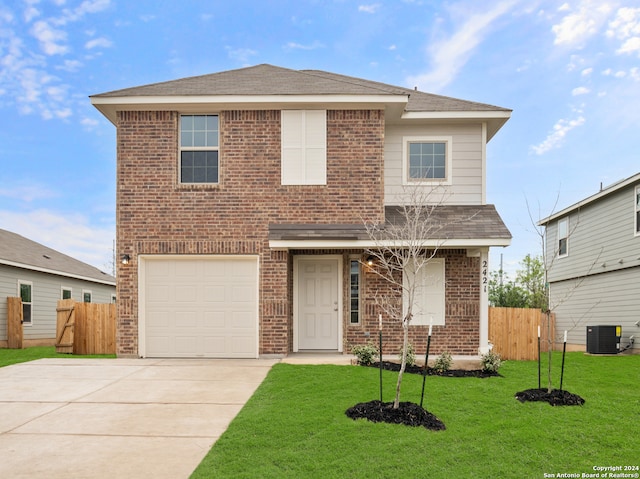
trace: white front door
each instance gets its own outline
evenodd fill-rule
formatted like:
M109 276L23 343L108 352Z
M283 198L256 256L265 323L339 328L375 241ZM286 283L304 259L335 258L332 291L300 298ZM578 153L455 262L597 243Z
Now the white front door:
M297 327L298 350L339 350L339 321L340 315L339 280L340 262L338 258L315 258L313 259L299 259L297 263Z

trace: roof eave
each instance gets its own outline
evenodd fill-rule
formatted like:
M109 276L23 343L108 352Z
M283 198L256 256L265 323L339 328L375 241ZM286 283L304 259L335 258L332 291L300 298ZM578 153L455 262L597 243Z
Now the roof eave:
M614 193L635 183L640 181L640 172L628 178L620 181L608 187L603 189L597 193L586 198L545 218L538 221L537 226L545 226L552 221L567 215L574 211L578 210L589 204L594 202L604 197Z
M0 263L5 265L23 269L61 276L85 281L95 283L104 284L116 287L116 282L105 279L104 280L87 276L51 269L20 263L2 259L0 259Z
M436 120L440 121L445 120L456 122L462 121L466 122L473 121L481 122L487 124L487 143L495 135L510 118L512 112L509 110L483 110L479 111L471 110L463 111L409 111L402 113L401 120Z
M276 250L315 249L371 249L383 247L401 247L407 244L405 242L397 241L389 241L375 242L371 240L340 240L300 239L298 240L269 240L269 248ZM448 249L464 249L490 247L505 247L511 244L511 238L478 238L476 239L450 239L446 240L432 239L424 240L423 247L427 248Z
M115 125L117 118L117 111L172 111L207 112L241 108L246 109L276 109L321 107L327 109L347 108L352 109L377 107L393 111L399 116L408 102L408 95L342 95L328 94L326 95L193 95L171 96L128 96L116 97L99 95L90 97L91 103L108 119Z

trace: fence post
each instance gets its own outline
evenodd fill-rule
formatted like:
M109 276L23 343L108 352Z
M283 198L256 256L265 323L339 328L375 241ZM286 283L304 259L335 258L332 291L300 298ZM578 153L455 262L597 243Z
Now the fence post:
M7 345L9 349L23 349L23 314L22 301L20 297L7 297Z

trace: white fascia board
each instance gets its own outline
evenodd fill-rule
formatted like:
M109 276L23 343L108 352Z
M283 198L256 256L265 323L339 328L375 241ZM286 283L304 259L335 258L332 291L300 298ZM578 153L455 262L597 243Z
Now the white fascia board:
M388 241L374 242L370 240L269 240L269 248L276 250L305 249L373 249L383 247L401 247L407 244L405 242L397 241ZM511 244L511 239L461 239L445 240L431 239L422 242L422 246L426 248L451 249L461 249L498 246L506 247Z
M70 278L81 280L94 283L105 284L111 286L116 286L116 282L114 282L107 280L101 280L94 278L74 274L61 271L44 268L20 263L10 261L6 260L0 260L0 264L28 270L33 271L39 272Z
M508 119L512 116L510 111L410 111L403 114L401 119L454 119L471 120L475 119L479 120L496 119Z

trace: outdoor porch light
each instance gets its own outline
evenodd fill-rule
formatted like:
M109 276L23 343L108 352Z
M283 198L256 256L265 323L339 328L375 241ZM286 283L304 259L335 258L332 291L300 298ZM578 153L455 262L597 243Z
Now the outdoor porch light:
M368 256L366 260L366 264L369 266L372 266L374 262L374 258L371 254L370 256Z
M128 254L124 254L122 255L121 256L121 262L123 265L127 265L128 264L130 260L130 256Z

